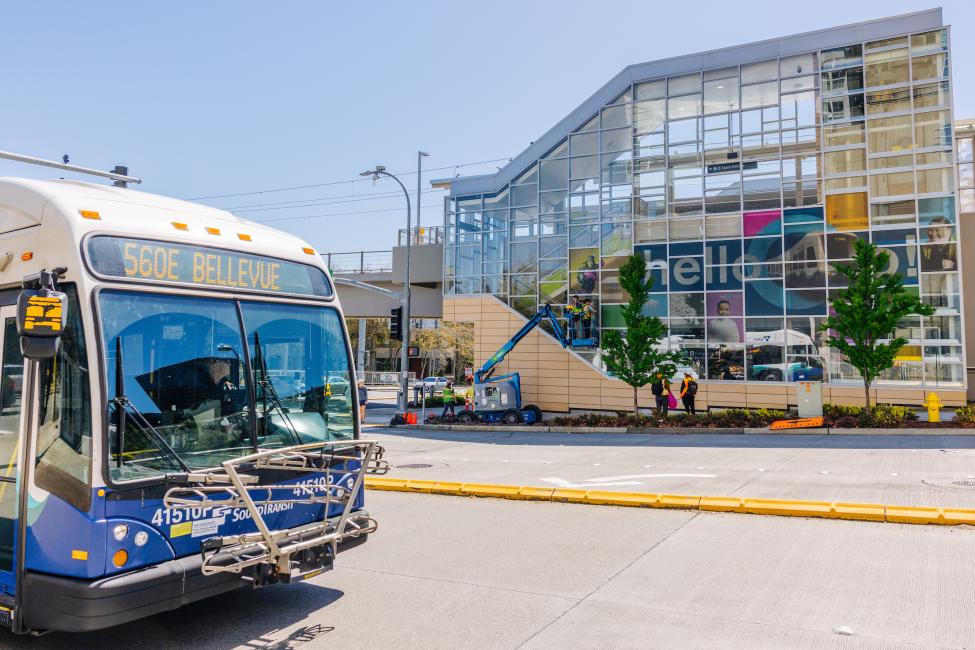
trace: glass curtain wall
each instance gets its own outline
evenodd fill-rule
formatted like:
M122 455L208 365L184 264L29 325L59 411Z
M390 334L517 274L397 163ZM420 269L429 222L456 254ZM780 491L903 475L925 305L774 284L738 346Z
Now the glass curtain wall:
M858 380L858 374L841 355L828 348L819 327L827 314L830 294L844 285L832 265L849 260L857 239L871 240L890 252L890 269L903 275L909 288L938 310L932 318L906 318L896 332L909 340L882 384L961 386L963 366L947 29L633 84L496 194L451 197L446 200L445 294L493 294L527 317L547 303L560 312L575 295L594 301L600 330L623 328L618 268L633 253L645 256L654 284L645 312L660 317L669 327L668 346L685 351L689 364L701 378L730 381ZM598 351L584 353L598 365Z

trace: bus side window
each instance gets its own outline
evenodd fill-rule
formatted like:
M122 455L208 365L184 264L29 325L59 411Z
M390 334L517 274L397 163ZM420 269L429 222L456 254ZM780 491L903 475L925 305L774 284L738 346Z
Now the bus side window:
M39 422L37 438L35 482L38 486L61 498L83 512L90 510L91 458L92 450L90 382L88 360L76 291L71 284L60 287L68 296L68 319L56 357L40 363Z

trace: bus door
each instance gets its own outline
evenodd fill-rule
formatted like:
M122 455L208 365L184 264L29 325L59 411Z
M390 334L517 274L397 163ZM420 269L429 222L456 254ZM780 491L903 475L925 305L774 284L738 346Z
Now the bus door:
M17 524L18 495L16 482L19 451L24 373L24 360L21 352L16 320L16 306L0 306L0 356L2 360L2 372L0 376L0 605L3 605L3 596L13 596L15 588L14 553Z

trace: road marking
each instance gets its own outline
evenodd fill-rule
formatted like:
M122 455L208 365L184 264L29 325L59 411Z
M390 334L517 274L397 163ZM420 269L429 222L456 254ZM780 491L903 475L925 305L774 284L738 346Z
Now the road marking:
M712 474L676 473L655 473L651 474L627 475L584 479L589 482L598 482L628 480L643 478L713 478L717 476Z
M550 483L562 488L578 488L597 487L620 486L642 485L642 482L638 481L617 482L593 484L575 484L558 477L540 478L540 480L545 482Z

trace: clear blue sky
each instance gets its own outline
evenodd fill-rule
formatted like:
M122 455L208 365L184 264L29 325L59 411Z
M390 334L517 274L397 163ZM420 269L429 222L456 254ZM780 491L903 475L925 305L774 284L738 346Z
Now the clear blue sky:
M459 168L461 174L489 172L537 138L626 65L933 7L933 3L903 0L834 3L601 1L377 2L87 2L6 2L0 12L4 28L0 44L0 149L57 159L66 152L76 164L107 169L125 162L147 191L188 198L345 181L380 162L393 172L413 171L418 147L430 152L430 177L454 176L456 165L493 160L497 162ZM207 200L211 204L298 233L323 252L387 248L405 219L401 197L367 196L397 189L388 179L374 187L370 181ZM953 25L955 116L975 118L975 3L943 2L945 23ZM441 192L424 193L423 223L442 222ZM57 172L0 161L0 174L47 178ZM415 193L416 175L405 175L401 179ZM303 201L300 208L270 204Z

